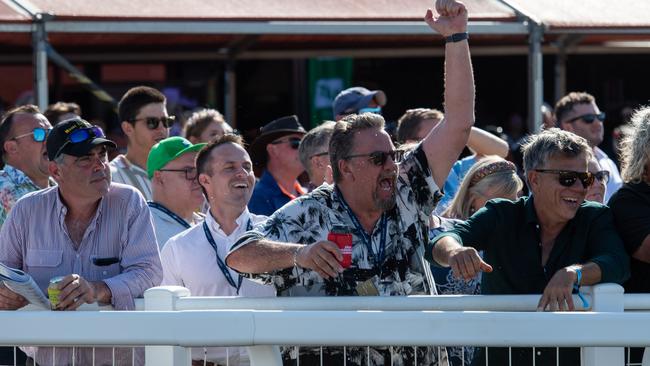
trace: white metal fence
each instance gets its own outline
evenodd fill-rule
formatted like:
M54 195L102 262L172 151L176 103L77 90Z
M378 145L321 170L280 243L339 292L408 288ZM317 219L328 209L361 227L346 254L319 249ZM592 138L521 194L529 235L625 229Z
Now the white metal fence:
M158 287L147 291L138 311L51 312L39 311L0 312L0 345L58 346L146 346L146 365L188 365L190 361L189 347L224 346L249 346L251 365L281 365L281 360L276 345L365 346L420 346L557 347L581 347L582 363L589 366L621 366L625 364L624 346L645 347L650 345L650 295L624 295L621 286L605 284L583 289L591 307L588 311L561 313L534 312L539 295L509 296L361 297L295 298L238 298L190 297L187 289L176 287ZM574 303L578 305L582 302L575 296Z

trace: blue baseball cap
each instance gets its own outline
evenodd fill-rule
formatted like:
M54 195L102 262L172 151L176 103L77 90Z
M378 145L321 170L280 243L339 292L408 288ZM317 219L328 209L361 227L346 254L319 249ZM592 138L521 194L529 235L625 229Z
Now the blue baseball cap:
M377 104L381 107L385 106L387 99L385 93L381 90L369 90L363 87L351 87L340 92L335 98L333 104L333 110L334 116L356 113L361 109L368 106L370 102L374 99Z

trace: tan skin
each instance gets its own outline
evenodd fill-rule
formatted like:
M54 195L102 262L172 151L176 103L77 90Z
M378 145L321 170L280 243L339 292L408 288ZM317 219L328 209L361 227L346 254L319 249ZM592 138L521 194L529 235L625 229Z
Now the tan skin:
M134 123L123 121L120 126L128 139L126 158L132 163L146 171L146 163L150 150L154 145L169 136L169 129L164 127L161 122L155 130L149 130L144 119L148 117L166 117L168 114L164 103L151 103L142 107L137 114Z
M33 136L33 130L38 127L46 129L53 128L43 114L18 113L14 115L13 122L8 138L4 144L4 159L6 159L6 163L25 173L34 183L41 188L47 187L49 178L47 166L48 162L45 145L45 141L41 142L34 141Z
M535 171L527 172L527 178L532 192L535 197L535 209L540 225L540 234L542 253L540 265L545 266L557 237L568 221L574 217L578 208L583 201L587 191L578 180L570 188L560 185L555 174L540 173ZM577 278L577 269L581 269L583 274L581 284L588 285L598 283L601 279L600 267L594 263L589 262L582 264L577 264L560 269L553 276L547 285L538 304L538 310L575 310L571 294ZM476 250L470 247L462 247L454 238L446 237L437 242L433 251L434 258L438 263L452 267L453 271L461 277L467 280L474 278L479 271L491 272L492 268L489 264L483 261ZM551 169L580 171L587 172L587 156L581 155L573 158L557 157L546 163L541 169Z
M168 171L195 168L194 160L197 152L187 152L165 165L161 170L155 171L152 179L153 201L161 204L184 219L189 223L193 223L193 213L200 207L203 202L203 196L199 185L196 179L192 180L187 180L185 171Z
M266 168L269 173L273 176L279 186L288 192L294 195L298 195L294 187L297 177L305 170L299 158L298 150L291 147L288 141L293 138L301 139L304 134L290 134L276 139L277 144L268 144L266 148L268 156L268 160Z

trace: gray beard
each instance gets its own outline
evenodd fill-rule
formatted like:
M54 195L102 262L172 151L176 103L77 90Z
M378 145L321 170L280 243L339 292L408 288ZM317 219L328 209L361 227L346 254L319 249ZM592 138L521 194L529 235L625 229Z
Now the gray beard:
M384 211L387 211L391 209L395 206L396 202L396 195L394 191L389 199L380 199L378 196L377 191L373 192L373 200L376 207Z

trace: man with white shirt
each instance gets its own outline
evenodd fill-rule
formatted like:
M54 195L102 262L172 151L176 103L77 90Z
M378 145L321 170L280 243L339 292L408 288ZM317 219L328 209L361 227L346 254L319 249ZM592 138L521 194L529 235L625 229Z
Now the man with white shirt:
M275 289L270 286L260 285L242 277L235 271L226 266L224 259L230 247L243 233L265 220L265 216L251 214L247 208L255 182L251 159L245 149L240 136L227 134L203 148L198 154L196 161L198 180L210 205L210 210L203 224L195 226L171 238L162 249L161 256L163 267L163 285L177 285L187 287L193 296L236 296L259 297L275 296ZM226 354L230 365L236 365L243 350L236 348L228 348L227 354L225 348L210 348L206 354L207 361L225 364ZM203 359L203 351L197 349L192 358L196 360Z
M197 172L195 164L195 158L198 151L207 144L193 144L185 138L175 136L163 140L151 148L147 162L147 170L148 176L152 183L153 200L148 203L152 216L158 244L161 249L171 237L187 229L203 220L204 215L198 212L203 202L203 196L197 180Z

